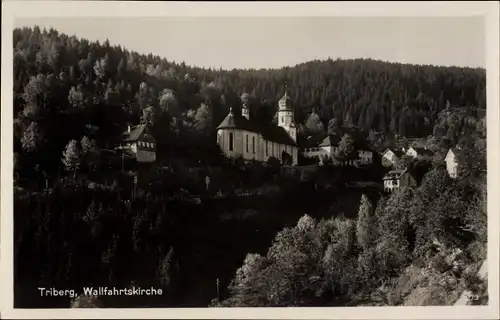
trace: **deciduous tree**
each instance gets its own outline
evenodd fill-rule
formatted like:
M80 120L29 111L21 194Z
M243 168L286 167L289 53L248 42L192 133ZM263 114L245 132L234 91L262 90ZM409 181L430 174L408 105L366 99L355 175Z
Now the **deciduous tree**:
M71 140L67 145L63 153L62 161L68 170L72 170L73 172L73 177L76 178L76 172L80 165L81 161L81 154L79 146L77 141L75 140Z
M366 251L373 244L374 240L374 208L372 203L370 199L364 194L362 196L358 213L357 230L357 239L360 246Z

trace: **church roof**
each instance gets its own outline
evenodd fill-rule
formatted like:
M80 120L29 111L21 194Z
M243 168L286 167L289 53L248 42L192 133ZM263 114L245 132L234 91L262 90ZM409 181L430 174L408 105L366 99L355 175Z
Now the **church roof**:
M280 102L289 102L291 99L288 95L286 91L285 92L284 94L280 100Z
M290 110L290 106L291 100L290 96L288 96L286 89L285 92L281 99L280 99L278 103L279 107L279 110Z
M240 115L236 115L230 112L217 128L217 130L222 129L236 129L245 130L261 134L264 139L270 141L282 144L288 145L297 146L297 143L295 142L284 128L271 124L264 125L247 119Z

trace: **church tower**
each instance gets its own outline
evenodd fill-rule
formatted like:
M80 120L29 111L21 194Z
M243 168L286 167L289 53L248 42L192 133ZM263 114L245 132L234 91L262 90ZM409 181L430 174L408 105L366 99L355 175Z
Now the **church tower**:
M296 140L296 127L294 121L294 113L291 106L291 100L287 93L287 86L285 82L285 91L283 97L279 101L279 106L277 114L278 118L278 126L283 127L288 133L295 142Z
M240 98L242 103L241 112L242 116L249 120L250 116L250 111L248 106L248 102L249 96L245 91L241 96Z

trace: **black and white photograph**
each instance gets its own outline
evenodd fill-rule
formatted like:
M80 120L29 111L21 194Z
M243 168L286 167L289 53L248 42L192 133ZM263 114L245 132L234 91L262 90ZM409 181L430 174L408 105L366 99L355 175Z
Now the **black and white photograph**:
M498 316L498 282L489 282L488 272L497 274L498 252L491 256L488 232L495 196L491 184L498 183L498 150L498 111L498 69L488 70L487 18L483 15L331 15L245 15L241 9L233 14L163 15L152 6L148 16L118 14L129 4L138 9L140 2L109 2L97 16L75 14L86 2L80 1L69 14L15 17L1 46L13 54L9 62L2 61L2 81L6 64L12 82L2 86L2 124L9 122L8 132L2 127L2 191L2 201L12 198L9 212L2 203L2 216L8 214L11 224L2 219L2 231L12 239L1 248L12 252L1 260L11 268L11 309L193 309L210 312L235 308L294 308L314 308L369 307L484 307ZM497 14L499 3L477 2ZM494 225L495 245L498 251L498 225ZM248 3L231 3L231 8L248 7ZM496 88L489 83L491 71L496 79ZM13 93L5 103L6 89ZM285 11L288 4L274 3Z

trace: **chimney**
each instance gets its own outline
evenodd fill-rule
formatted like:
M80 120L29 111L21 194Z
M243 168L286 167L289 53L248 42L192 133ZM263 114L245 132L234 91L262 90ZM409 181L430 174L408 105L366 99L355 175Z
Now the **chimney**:
M128 125L128 130L129 134L131 130L131 126L129 125Z

